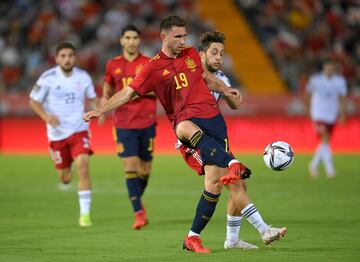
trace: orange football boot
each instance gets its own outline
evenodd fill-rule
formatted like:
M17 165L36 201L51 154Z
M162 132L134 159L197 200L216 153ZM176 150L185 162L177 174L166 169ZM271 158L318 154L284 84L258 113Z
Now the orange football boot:
M184 240L183 245L183 249L197 253L209 253L212 251L209 249L205 248L202 244L202 242L199 236L190 236L192 237L187 236Z

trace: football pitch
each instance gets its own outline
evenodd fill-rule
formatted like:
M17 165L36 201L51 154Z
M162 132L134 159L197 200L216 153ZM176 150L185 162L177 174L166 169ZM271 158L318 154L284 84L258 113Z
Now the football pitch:
M266 222L275 226L285 226L289 229L286 237L268 247L263 244L258 234L247 221L242 221L241 238L260 247L258 250L224 250L223 245L225 235L227 190L224 190L214 216L202 234L203 244L212 250L212 254L196 254L182 251L182 240L190 228L196 206L203 188L203 179L197 176L185 165L180 156L155 156L151 180L143 199L148 211L150 224L139 232L131 229L133 217L124 182L121 162L114 156L92 156L90 170L93 181L92 227L84 229L78 226L78 207L75 178L69 191L59 191L58 180L50 158L46 156L0 156L0 261L248 261L360 261L360 155L351 155L336 155L334 160L339 176L334 180L326 180L322 170L320 179L314 180L309 179L306 168L311 155L297 155L293 164L288 170L281 172L273 172L266 168L260 156L250 155L240 155L239 159L252 168L254 175L248 182L248 193Z

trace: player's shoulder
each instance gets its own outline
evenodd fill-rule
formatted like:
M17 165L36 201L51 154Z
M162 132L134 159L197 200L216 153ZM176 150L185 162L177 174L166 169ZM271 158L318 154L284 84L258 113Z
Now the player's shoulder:
M73 68L74 75L75 77L83 79L91 79L91 78L88 72L83 69L76 67Z
M112 58L107 61L108 64L116 64L120 63L124 60L123 56L119 55L120 56L116 56Z
M150 58L149 62L152 63L153 63L160 60L160 54L159 53L157 54L151 58Z
M182 48L182 52L183 54L187 54L196 53L196 54L198 53L196 49L194 47L190 46L185 46L183 47Z
M345 82L345 79L343 75L339 74L334 74L333 76L335 80L336 81L341 82Z
M45 81L50 80L51 80L51 78L56 76L56 67L52 67L54 68L51 68L45 71L40 75L39 80Z
M148 60L152 59L148 56L141 53L139 53L139 59L146 61L150 61Z

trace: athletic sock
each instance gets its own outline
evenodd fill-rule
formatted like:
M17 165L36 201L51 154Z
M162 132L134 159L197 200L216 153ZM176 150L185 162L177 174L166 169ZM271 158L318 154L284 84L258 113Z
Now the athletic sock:
M232 216L227 214L227 218L226 235L226 241L231 243L235 243L239 238L240 231L242 220L242 216Z
M220 195L221 194L213 194L204 190L204 191L201 196L197 207L195 217L192 224L191 231L196 234L200 234L203 229L204 229L211 218L215 210L217 202L218 202Z
M322 158L323 151L323 147L321 143L317 146L317 148L310 164L310 168L314 170L316 170L317 169L320 162Z
M150 177L150 174L144 174L139 176L139 181L141 196L142 196L147 186L149 177Z
M129 198L131 202L134 212L137 212L141 210L141 192L140 188L139 179L137 175L137 172L130 172L130 171L125 173L126 179L126 184L128 191Z
M261 235L262 234L263 234L268 227L268 226L263 220L260 214L257 210L254 204L251 203L247 205L241 212L244 218L246 218L249 222L249 223L253 225L253 227L257 229Z
M221 145L215 140L201 131L197 131L192 137L189 141L191 145L192 146L196 148L200 149L201 157L204 163L209 163L214 164L220 167L228 167L229 162L235 158L228 153L227 153Z
M329 175L333 175L335 172L333 164L332 155L331 149L329 144L327 143L323 143L323 152L322 157L324 164L325 169L327 174Z
M88 215L90 214L91 198L91 191L89 190L81 190L83 191L78 191L79 202L80 210L80 215Z

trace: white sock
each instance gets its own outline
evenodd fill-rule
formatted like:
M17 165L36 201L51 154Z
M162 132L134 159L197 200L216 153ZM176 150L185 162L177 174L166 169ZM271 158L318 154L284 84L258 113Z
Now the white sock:
M80 208L80 215L86 215L90 214L91 198L91 191L89 190L85 190L81 191L78 191L79 202Z
M235 159L231 160L228 164L228 168L229 167L234 163L239 163L239 161Z
M334 174L335 172L333 165L332 156L332 154L330 146L328 143L326 145L324 142L323 146L323 150L322 159L324 163L325 169L327 174Z
M315 170L317 169L320 162L322 158L323 150L323 145L321 142L317 147L317 148L314 155L310 165L311 169Z
M226 241L227 241L231 243L235 243L239 238L240 229L242 220L242 216L235 216L227 215L226 237Z
M263 220L260 214L257 210L253 203L249 203L241 212L242 214L249 222L251 224L258 230L260 234L263 234L268 227L268 226Z
M194 232L190 230L188 234L188 237L195 236L201 236L199 234Z

